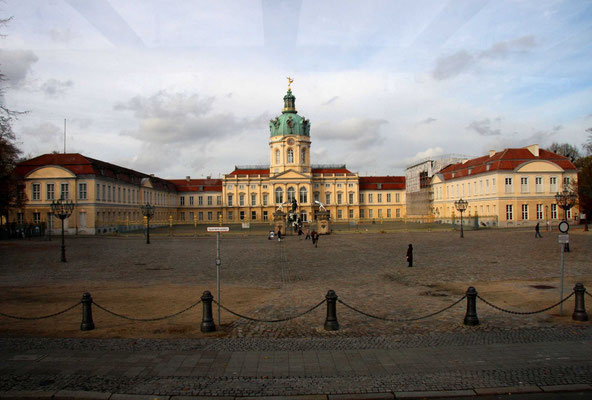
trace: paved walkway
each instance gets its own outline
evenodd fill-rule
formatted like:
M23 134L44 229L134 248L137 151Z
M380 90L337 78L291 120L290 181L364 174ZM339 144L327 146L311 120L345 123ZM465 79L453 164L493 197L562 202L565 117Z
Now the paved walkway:
M145 398L176 396L272 396L321 395L307 398L323 399L354 398L397 398L431 396L462 396L504 393L537 392L577 390L592 395L592 326L588 323L572 326L484 332L444 333L351 338L295 339L220 339L143 340L123 339L0 339L0 398L21 397L50 398L96 398L127 399L122 394L150 395ZM349 397L336 396L340 394L357 394Z

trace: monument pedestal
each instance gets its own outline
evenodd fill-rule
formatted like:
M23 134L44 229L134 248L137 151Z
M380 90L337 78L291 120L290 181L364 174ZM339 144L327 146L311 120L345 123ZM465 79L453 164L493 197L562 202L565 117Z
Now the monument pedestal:
M282 235L286 235L287 231L286 230L286 213L282 211L277 211L273 213L274 219L274 231L277 235L278 230L280 230L282 234Z
M316 213L317 221L317 230L318 234L327 234L331 233L331 228L330 223L329 212L325 211L319 211Z

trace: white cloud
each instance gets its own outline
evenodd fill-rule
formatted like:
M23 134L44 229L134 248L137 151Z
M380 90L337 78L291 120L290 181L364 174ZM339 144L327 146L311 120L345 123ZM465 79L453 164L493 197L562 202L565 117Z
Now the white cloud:
M41 85L40 90L48 97L56 98L66 93L70 89L75 85L71 80L61 81L52 78L46 81Z
M20 87L24 85L31 70L32 65L38 61L39 59L33 51L27 50L0 50L0 69L7 79L11 87L16 88Z

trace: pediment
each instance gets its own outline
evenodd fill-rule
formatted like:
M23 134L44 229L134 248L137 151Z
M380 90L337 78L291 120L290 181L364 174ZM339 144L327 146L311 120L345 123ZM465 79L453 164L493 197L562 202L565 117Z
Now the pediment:
M279 179L284 180L289 179L287 180L306 179L310 179L310 176L290 169L278 174L273 176L270 180L275 180Z
M534 160L532 161L528 161L516 167L514 171L523 173L526 172L564 172L563 168L554 163L550 161L544 160Z
M442 183L444 181L443 176L444 175L437 173L439 174L435 174L432 178L431 183L432 184Z
M144 187L149 188L153 188L153 185L150 179L148 178L143 178L141 181L141 186Z
M43 166L32 171L26 176L29 179L59 178L71 178L76 176L73 172L61 166L51 165Z

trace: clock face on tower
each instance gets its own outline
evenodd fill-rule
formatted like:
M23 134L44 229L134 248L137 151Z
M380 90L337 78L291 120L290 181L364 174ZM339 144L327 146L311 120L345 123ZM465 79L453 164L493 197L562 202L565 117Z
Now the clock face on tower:
M289 145L293 145L294 144L294 140L293 138L289 138L287 141L288 146Z

